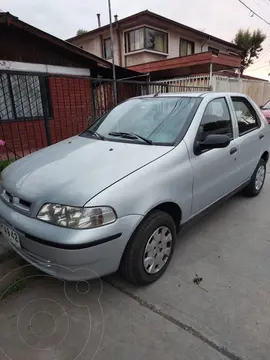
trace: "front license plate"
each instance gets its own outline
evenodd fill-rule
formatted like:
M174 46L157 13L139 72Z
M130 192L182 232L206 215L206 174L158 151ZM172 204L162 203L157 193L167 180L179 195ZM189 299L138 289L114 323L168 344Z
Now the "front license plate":
M8 241L16 247L18 248L22 248L21 247L19 236L16 231L15 231L8 226L8 225L1 221L0 222L0 228L3 235Z

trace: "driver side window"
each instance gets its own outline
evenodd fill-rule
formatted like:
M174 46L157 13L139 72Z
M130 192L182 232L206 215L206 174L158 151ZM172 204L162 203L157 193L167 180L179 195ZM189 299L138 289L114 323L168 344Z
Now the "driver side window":
M218 98L213 100L209 102L206 108L203 116L201 122L198 135L198 141L204 141L207 135L214 134L221 134L226 135L233 139L233 134L232 121L226 100L223 96L222 98Z

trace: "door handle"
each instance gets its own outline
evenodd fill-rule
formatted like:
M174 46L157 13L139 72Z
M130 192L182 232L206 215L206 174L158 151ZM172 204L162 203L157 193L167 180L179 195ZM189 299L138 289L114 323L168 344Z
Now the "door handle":
M264 138L264 135L262 134L260 134L259 137L260 140Z
M231 155L234 154L238 151L236 147L234 147L230 149L230 153Z

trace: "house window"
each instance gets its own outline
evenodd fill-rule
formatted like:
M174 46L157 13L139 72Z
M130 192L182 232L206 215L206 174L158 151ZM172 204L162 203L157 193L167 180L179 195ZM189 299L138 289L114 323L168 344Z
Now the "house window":
M168 52L167 45L168 41L168 37L167 33L166 33L149 28L145 28L145 48L160 52L166 53Z
M137 29L126 32L125 37L125 49L126 53L138 50L147 49L159 52L168 53L168 35L167 33L150 28L146 27L141 28Z
M111 47L111 43L110 38L106 38L108 39L104 39L104 56L107 60L108 59L112 58Z
M47 96L47 88L44 93L46 94L42 95L41 86L41 82L45 81L44 77L41 78L38 76L1 73L0 76L0 120L23 120L42 119L44 116L43 105L42 100L43 96ZM49 107L48 109L48 115L49 113Z
M180 56L186 56L194 54L194 42L183 39L180 39Z
M209 46L208 49L209 52L212 52L212 54L217 55L219 54L219 49Z
M143 49L144 47L144 28L139 28L141 29L137 29L127 32L126 35L125 40L125 44L126 52L130 52Z

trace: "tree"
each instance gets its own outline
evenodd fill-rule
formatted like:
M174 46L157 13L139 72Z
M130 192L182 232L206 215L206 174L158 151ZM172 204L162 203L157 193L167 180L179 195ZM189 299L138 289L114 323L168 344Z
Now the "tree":
M240 55L242 59L241 63L242 65L241 69L241 73L251 65L253 64L254 60L259 57L260 53L263 49L262 46L262 42L266 39L266 35L260 29L254 30L252 33L248 28L247 30L239 29L235 36L233 41L240 49Z
M78 29L76 35L77 36L87 33L88 31L84 29Z

